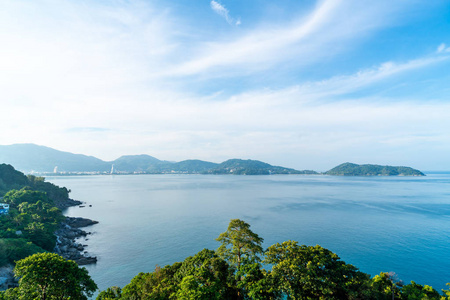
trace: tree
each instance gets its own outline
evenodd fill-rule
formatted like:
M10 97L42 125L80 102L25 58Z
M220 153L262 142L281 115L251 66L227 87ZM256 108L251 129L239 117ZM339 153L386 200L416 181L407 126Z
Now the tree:
M439 300L440 298L440 294L434 289L430 286L427 285L423 286L419 284L417 284L413 281L411 281L411 283L402 287L402 299L415 300L421 300L434 299Z
M230 222L226 232L220 234L216 240L223 244L218 248L217 253L228 262L239 270L242 263L252 263L261 261L258 255L262 254L263 250L262 246L263 238L261 238L255 233L250 230L250 225L242 220L236 219L232 219Z
M194 256L189 257L184 260L181 266L175 275L175 279L179 282L179 289L177 293L177 299L235 299L235 291L230 286L235 286L232 274L227 263L212 250L204 249Z
M18 291L21 299L67 299L69 298L74 300L83 299L88 299L97 289L97 285L90 277L87 270L79 267L74 261L66 260L57 254L51 253L38 253L18 261L14 269L15 276L20 277Z
M446 290L442 289L442 291L444 295L441 299L444 300L450 299L450 289L448 290ZM450 283L445 284L450 287Z
M177 283L173 276L182 264L177 262L172 265L168 265L163 268L156 266L155 271L150 273L140 273L132 279L130 283L123 288L122 293L122 299L130 300L145 299L159 299L157 300L169 299L172 294L176 293L177 287Z
M107 300L120 299L122 291L120 287L116 286L111 286L113 287L108 287L107 290L103 291L100 292L97 297L96 300Z
M39 201L41 201L48 204L53 205L53 201L49 199L46 193L41 191L34 191L29 187L25 187L19 190L11 190L7 193L5 195L2 201L9 204L13 207L17 207L19 204L24 202L32 204L36 203Z
M318 245L312 246L299 245L294 241L287 241L280 244L278 243L269 247L266 252L266 257L264 263L273 265L270 275L274 277L275 282L277 282L278 289L286 295L287 299L348 299L350 295L358 292L359 282L366 277L364 273L359 272L357 268L340 260L336 254Z
M372 280L372 285L371 287L372 293L375 297L375 299L383 299L387 300L394 299L401 299L401 288L402 284L397 278L396 274L392 272L381 272L380 274L375 276Z
M264 300L277 299L282 299L281 293L275 283L274 278L271 274L262 268L260 263L255 263L249 264L242 265L240 271L237 272L237 277L240 279L237 283L237 288L242 292L244 299Z
M245 272L247 268L243 267L247 265L257 263L258 265L261 260L259 256L263 253L262 242L264 240L251 230L249 224L239 219L232 219L230 222L226 232L221 233L216 240L222 243L220 247L216 250L219 256L226 260L230 265L236 269L236 277L238 289L238 299L240 299L248 293L246 286L242 281L246 276Z

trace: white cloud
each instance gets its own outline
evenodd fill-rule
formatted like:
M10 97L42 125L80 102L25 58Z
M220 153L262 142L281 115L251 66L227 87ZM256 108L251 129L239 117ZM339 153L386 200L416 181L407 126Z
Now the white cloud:
M443 43L442 44L441 43L437 49L437 53L449 53L450 51L450 47L446 47L446 45L447 44Z
M212 0L210 3L210 5L213 11L221 16L231 25L233 25L233 24L237 26L241 24L241 22L239 18L236 20L230 16L229 12L230 11L223 6L223 5L216 1Z
M391 62L386 62L374 68L360 71L355 74L349 75L342 75L333 77L322 81L306 83L298 86L298 89L303 93L314 97L314 99L340 95L357 91L360 89L393 77L393 76L405 74L409 74L415 70L421 69L449 60L450 56L431 56L422 58L416 59L401 63Z

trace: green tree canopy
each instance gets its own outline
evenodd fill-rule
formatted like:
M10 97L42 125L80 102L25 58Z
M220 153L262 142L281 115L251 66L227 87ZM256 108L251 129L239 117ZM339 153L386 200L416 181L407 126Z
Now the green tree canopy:
M186 258L175 275L175 277L180 283L179 291L177 293L177 299L234 299L234 291L229 287L234 285L233 275L230 271L228 264L213 251L208 249L204 249L194 256Z
M320 246L307 246L303 245L299 246L297 242L293 241L287 241L280 244L278 243L269 247L266 252L266 257L264 262L272 265L272 270L271 274L277 283L279 290L283 292L287 297L287 299L348 299L349 295L355 293L359 287L361 279L367 278L364 273L359 272L357 268L340 260L336 254Z
M120 287L116 286L111 286L113 287L108 287L107 290L103 291L100 292L97 297L96 300L106 300L121 299L121 297L122 291Z
M49 199L45 192L32 190L30 187L24 187L19 190L11 190L6 193L2 201L6 203L9 203L12 207L16 207L20 204L25 202L31 204L37 203L39 201L49 204L53 207L53 201Z
M167 299L171 299L171 297L177 290L177 283L174 277L175 274L182 264L178 262L172 265L168 265L163 268L156 266L155 271L150 273L140 273L132 279L130 283L125 286L122 291L122 299L130 300L145 299L156 299L160 300Z
M260 237L257 234L250 230L250 225L247 223L239 219L232 219L230 222L226 232L221 233L217 239L222 245L217 249L217 253L228 262L239 270L242 263L252 263L261 261L260 256L263 252L262 244L264 239Z
M71 299L75 300L88 299L98 287L90 277L87 270L79 267L74 261L66 260L57 254L51 253L38 253L21 260L17 262L14 271L15 275L20 278L17 290L18 299L40 299L44 300L49 299Z

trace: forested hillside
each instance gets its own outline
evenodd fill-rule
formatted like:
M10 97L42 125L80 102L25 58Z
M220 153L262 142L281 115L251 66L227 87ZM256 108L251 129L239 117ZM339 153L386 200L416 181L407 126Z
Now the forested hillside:
M0 197L4 196L9 191L13 189L21 189L28 186L30 189L46 193L53 205L61 209L76 204L74 201L69 198L69 190L64 187L60 187L48 182L47 183L43 177L38 177L31 175L26 176L21 172L17 171L13 166L6 164L0 164Z
M385 166L369 164L360 165L351 163L344 163L324 173L327 175L355 176L426 176L418 170L414 169L410 167L396 166Z

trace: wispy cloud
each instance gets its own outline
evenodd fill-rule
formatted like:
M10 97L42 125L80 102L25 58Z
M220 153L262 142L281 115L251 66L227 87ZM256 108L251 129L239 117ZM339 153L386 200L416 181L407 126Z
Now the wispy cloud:
M228 9L226 9L223 5L216 1L212 0L210 3L210 5L213 11L221 16L231 25L235 25L237 26L241 24L241 22L240 18L235 19L231 17Z
M187 59L170 68L158 76L181 76L202 74L206 73L210 76L235 76L239 74L249 74L256 72L265 71L287 61L292 66L298 67L310 65L316 63L325 57L333 56L341 52L343 48L335 46L355 41L366 36L376 29L382 28L388 25L395 12L403 7L399 5L391 5L387 6L382 3L373 2L369 5L363 5L356 1L326 0L319 1L316 7L307 14L282 24L272 25L274 24L264 25L255 28L250 31L245 31L235 39L222 41L218 39L199 44L192 51L193 55L187 57ZM228 16L228 11L218 3L212 0L211 5L224 16ZM357 15L353 11L358 11Z
M445 43L443 43L439 45L436 52L439 53L450 53L450 45L448 48Z
M436 56L432 56L415 59L405 62L400 63L391 61L383 63L371 69L363 70L351 75L341 75L317 82L308 82L298 86L298 90L305 95L313 96L314 99L320 98L325 99L327 97L356 92L360 89L385 80L391 79L393 76L409 74L412 72L449 60L450 56Z

